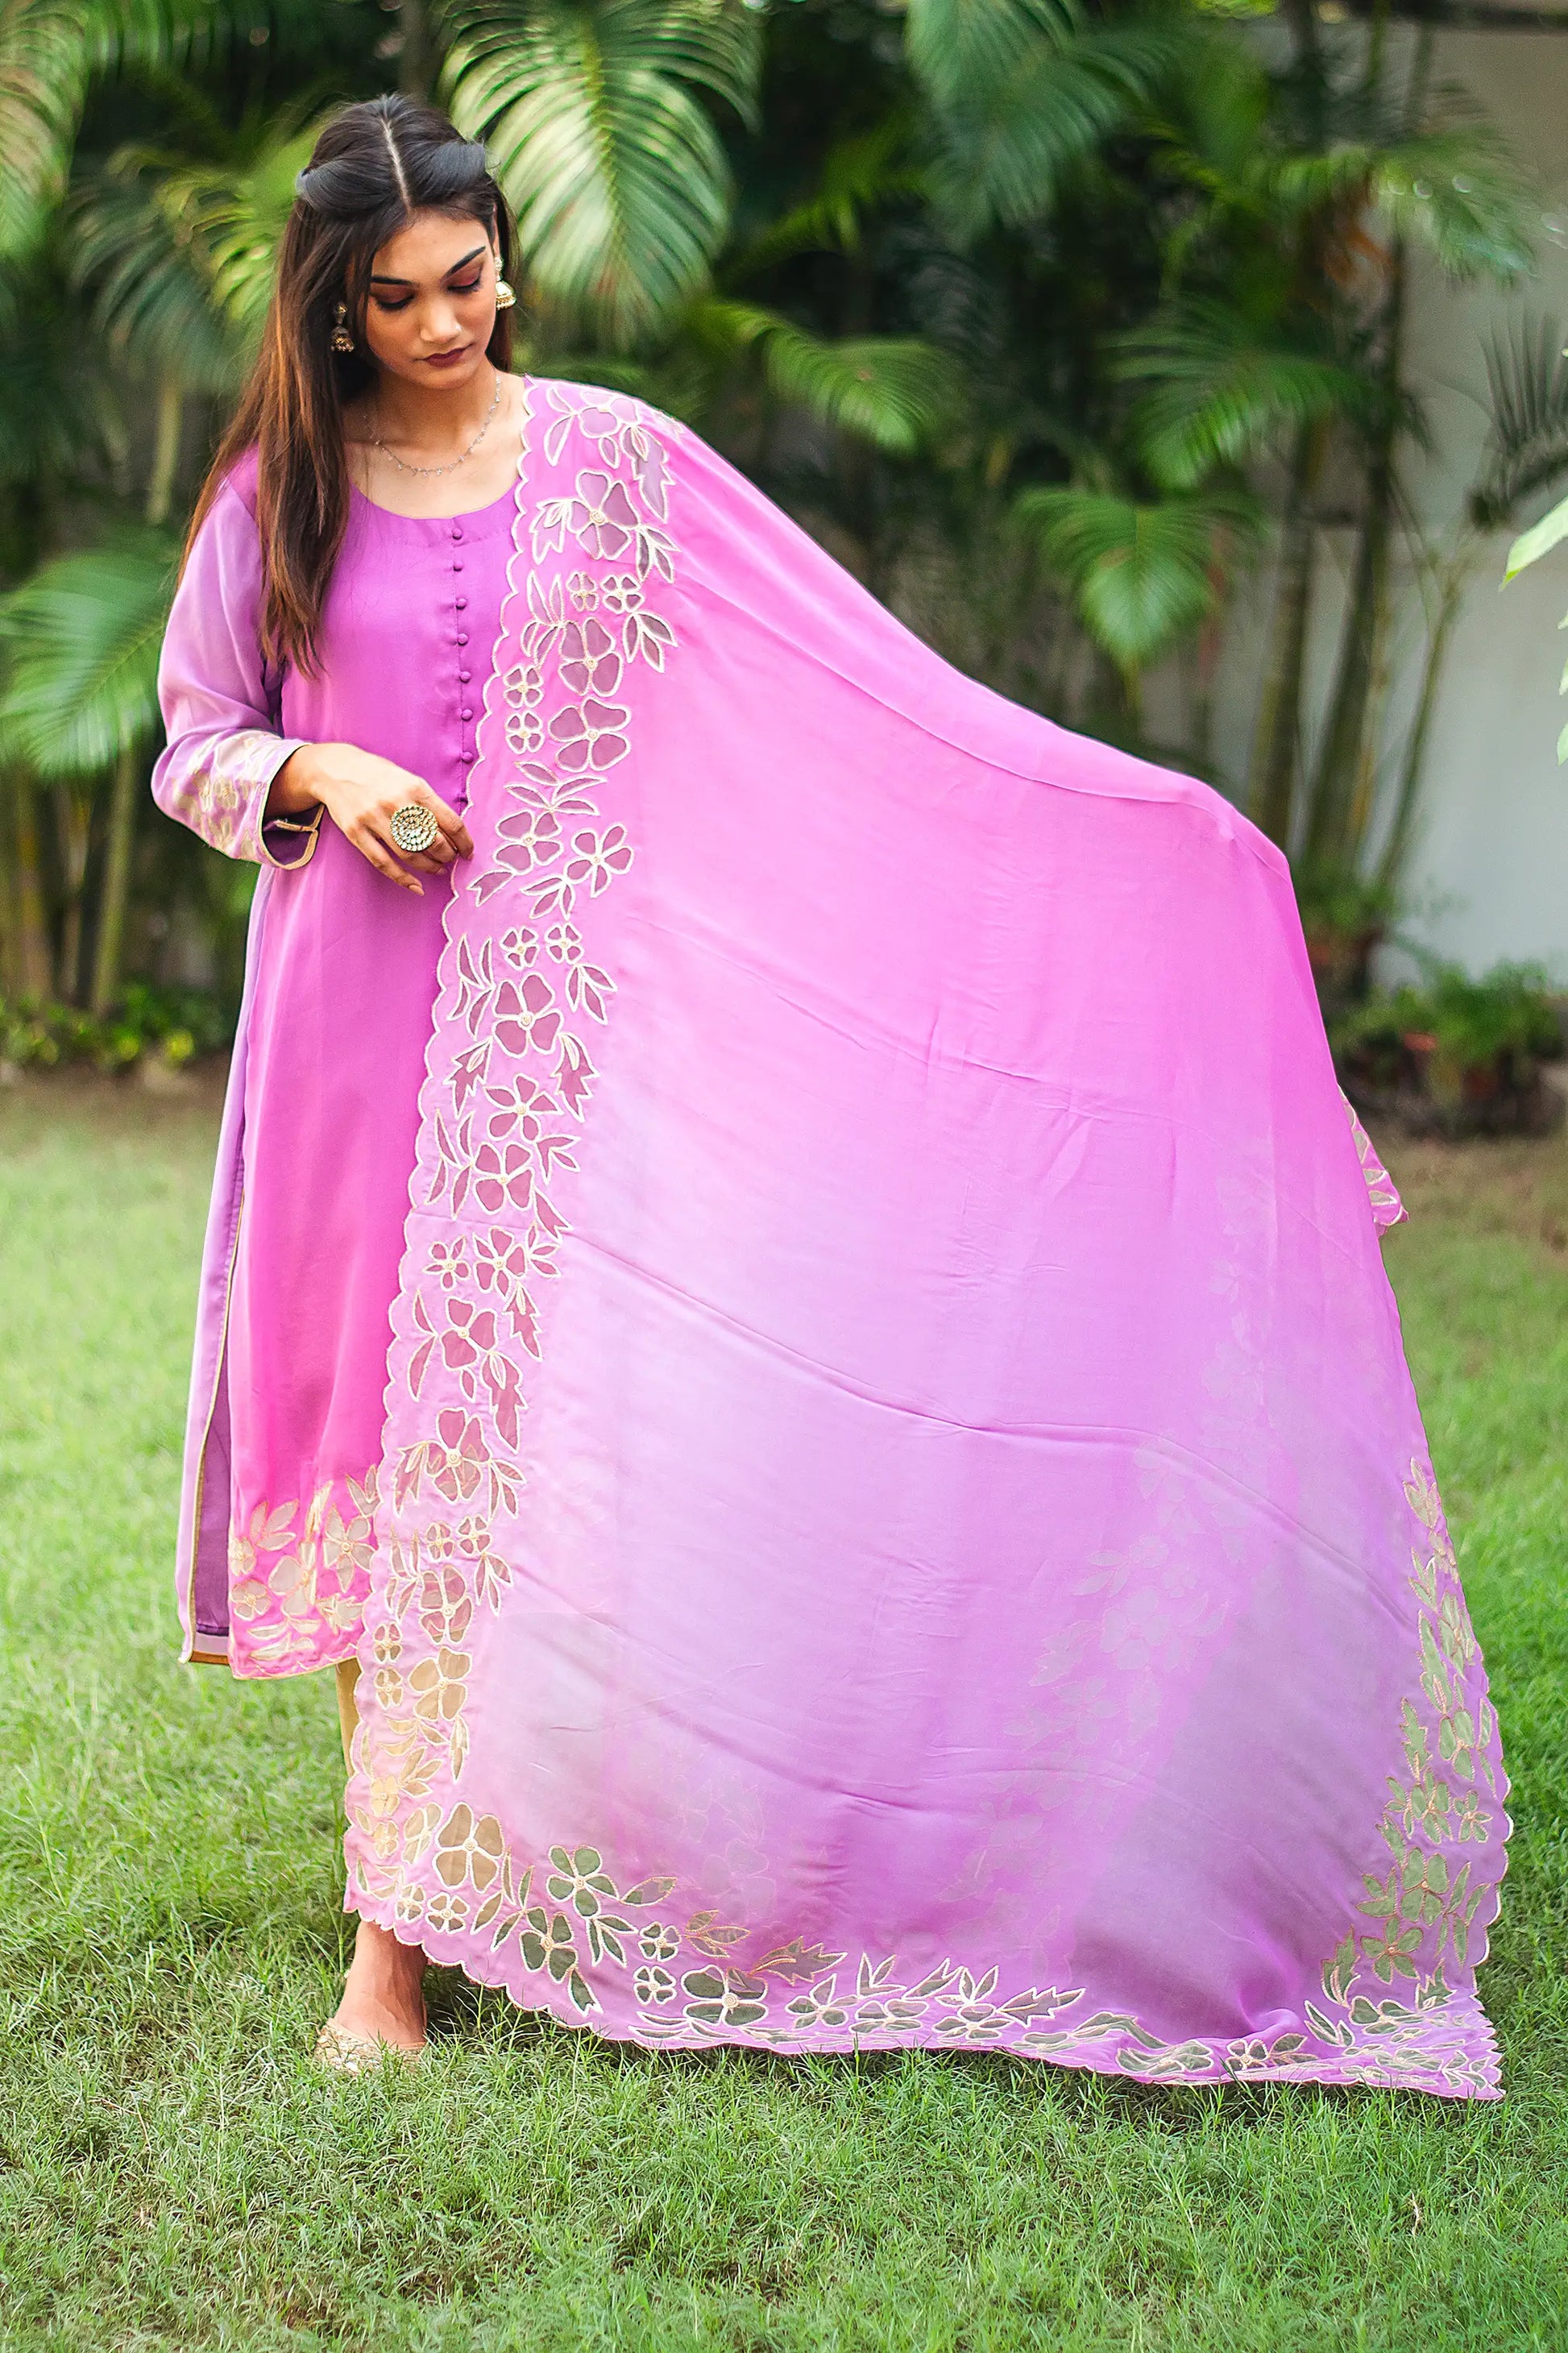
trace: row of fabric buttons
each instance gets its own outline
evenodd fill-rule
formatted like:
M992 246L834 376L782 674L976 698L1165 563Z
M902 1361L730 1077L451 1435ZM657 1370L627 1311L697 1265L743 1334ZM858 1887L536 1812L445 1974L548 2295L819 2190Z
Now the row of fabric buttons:
M477 758L477 749L467 745L460 753L460 760L465 766L470 766ZM459 718L465 725L470 723L474 716L471 705L465 702L460 708ZM458 670L458 682L465 687L470 682L471 671L465 665ZM451 537L454 543L462 542L463 533L460 524L454 522L451 528ZM464 568L463 557L456 554L452 560L453 574L461 574ZM459 593L455 599L456 609L461 615L467 608L467 597ZM468 632L459 627L456 641L460 648L468 644Z

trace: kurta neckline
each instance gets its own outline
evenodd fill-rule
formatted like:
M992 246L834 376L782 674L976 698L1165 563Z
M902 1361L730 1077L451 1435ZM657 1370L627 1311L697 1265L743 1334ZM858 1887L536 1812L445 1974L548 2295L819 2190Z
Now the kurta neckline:
M498 498L480 508L447 515L429 516L412 516L401 514L372 500L354 484L351 484L351 496L374 515L391 522L409 524L426 528L440 526L449 531L454 524L466 526L481 524L494 517L504 508L510 509L516 501L516 476Z

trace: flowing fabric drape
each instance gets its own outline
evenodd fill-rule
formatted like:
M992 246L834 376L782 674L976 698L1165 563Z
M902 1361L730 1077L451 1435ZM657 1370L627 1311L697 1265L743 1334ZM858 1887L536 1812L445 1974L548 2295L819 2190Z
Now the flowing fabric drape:
M1398 1203L1336 1089L1283 860L1208 789L1063 732L954 674L694 437L622 397L533 382L500 633L478 727L467 817L478 847L446 910L372 1494L348 1844L350 1904L430 1953L568 2022L649 2044L990 2047L1149 2078L1357 2081L1495 2097L1496 2051L1474 1990L1508 1829L1496 1727L1428 1461L1376 1233Z

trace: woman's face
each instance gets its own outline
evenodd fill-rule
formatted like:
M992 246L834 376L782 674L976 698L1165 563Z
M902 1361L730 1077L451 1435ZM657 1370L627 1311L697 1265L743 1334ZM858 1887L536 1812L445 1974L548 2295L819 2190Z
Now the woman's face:
M499 259L482 223L422 211L374 254L364 322L365 337L374 358L385 372L422 389L459 387L480 369L494 324Z

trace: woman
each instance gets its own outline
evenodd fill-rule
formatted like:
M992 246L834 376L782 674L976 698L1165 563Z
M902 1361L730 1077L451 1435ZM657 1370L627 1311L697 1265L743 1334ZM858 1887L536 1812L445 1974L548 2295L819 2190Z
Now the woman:
M321 2048L341 2064L423 2043L423 1964L447 1961L562 2019L645 2043L992 2047L1149 2078L1359 2080L1495 2097L1495 2047L1473 1989L1507 1834L1499 1747L1376 1247L1398 1204L1335 1088L1282 859L1206 788L1065 733L950 671L689 432L630 400L508 373L508 219L480 154L432 112L393 99L342 113L302 174L264 353L201 506L164 654L162 806L262 870L203 1283L180 1556L188 1653L254 1676L337 1666L351 1756L348 1902L362 1922L342 2003Z

